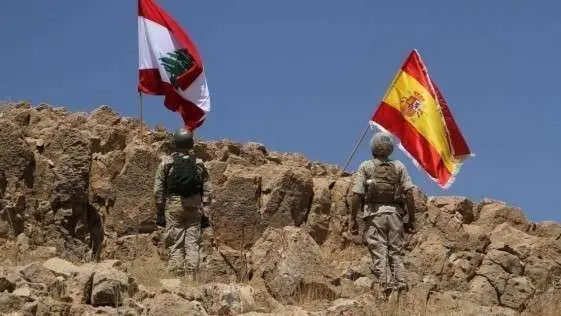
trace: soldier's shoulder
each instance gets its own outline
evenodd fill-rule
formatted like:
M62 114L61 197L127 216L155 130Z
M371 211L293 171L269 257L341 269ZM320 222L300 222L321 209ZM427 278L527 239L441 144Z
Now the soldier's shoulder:
M173 156L170 154L164 154L160 156L160 164L163 165L169 164L173 163Z
M402 161L398 160L392 160L392 162L395 166L397 168L401 170L407 170L406 166L405 165Z

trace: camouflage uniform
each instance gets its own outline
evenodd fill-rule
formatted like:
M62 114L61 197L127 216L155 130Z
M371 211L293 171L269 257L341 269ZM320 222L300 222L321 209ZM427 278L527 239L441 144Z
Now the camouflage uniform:
M200 259L201 223L203 208L210 204L211 196L211 187L208 172L201 159L196 159L196 163L202 173L204 183L202 196L198 194L190 197L184 198L177 195L167 193L166 186L167 176L173 163L173 155L179 155L186 159L193 159L187 154L177 152L164 156L156 172L154 190L157 209L165 208L165 213L166 227L164 239L169 252L168 269L176 275L182 275L185 273L192 274L196 273L199 267Z
M364 234L364 238L373 259L374 265L374 272L378 275L380 284L385 287L402 286L406 284L405 271L402 258L403 254L404 240L404 226L402 217L405 212L402 205L398 203L393 204L389 203L379 204L381 203L369 202L367 198L362 210L362 217L366 226L366 230ZM379 158L373 158L372 160L364 161L360 166L357 172L354 186L352 191L357 194L364 197L367 192L367 180L372 177L376 163L381 162ZM399 184L401 192L405 192L413 188L414 186L406 168L400 161L391 161L394 165L396 170L399 175Z

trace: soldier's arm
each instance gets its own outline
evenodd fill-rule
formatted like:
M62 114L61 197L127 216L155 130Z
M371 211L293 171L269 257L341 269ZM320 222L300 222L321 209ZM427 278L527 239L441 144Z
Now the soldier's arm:
M207 206L211 204L213 196L212 195L212 185L210 180L210 176L207 169L202 161L203 160L197 159L197 165L198 165L200 169L203 182L203 184L202 201L204 206Z
M166 187L166 176L170 166L171 162L169 157L163 157L162 160L158 166L156 172L153 191L154 195L154 198L157 210L160 212L165 208L166 196L165 197Z
M416 187L413 183L406 167L400 162L401 174L401 185L403 192L405 196L405 200L407 211L409 218L408 225L410 226L414 223L415 219L414 217L415 215L414 191Z
M350 208L351 224L356 224L356 218L358 213L362 208L364 202L365 186L366 178L365 169L364 165L361 165L358 170L355 178L354 185L352 189L352 194L350 198Z

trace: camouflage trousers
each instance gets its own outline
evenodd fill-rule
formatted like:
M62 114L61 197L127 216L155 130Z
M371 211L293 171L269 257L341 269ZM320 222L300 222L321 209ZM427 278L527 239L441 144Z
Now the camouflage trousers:
M379 214L366 218L367 229L365 233L364 238L372 257L374 265L374 273L377 274L380 285L385 288L402 288L407 286L405 268L403 262L404 230L402 219L400 215L395 213L385 213Z
M172 273L178 276L186 274L193 275L198 271L200 260L201 222L202 213L201 210L201 199L199 195L187 198L182 198L178 196L168 196L166 200L166 207L165 211L166 223L166 229L164 237L165 243L169 251L168 268Z

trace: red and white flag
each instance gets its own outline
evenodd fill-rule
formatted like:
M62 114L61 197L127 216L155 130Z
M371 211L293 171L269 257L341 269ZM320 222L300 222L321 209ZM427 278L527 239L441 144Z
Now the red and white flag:
M203 123L210 109L210 98L203 65L198 50L185 31L163 10L152 0L138 0L138 7L139 71L139 79L138 90L144 93L152 95L165 95L164 104L170 110L180 114L187 129L194 130Z

